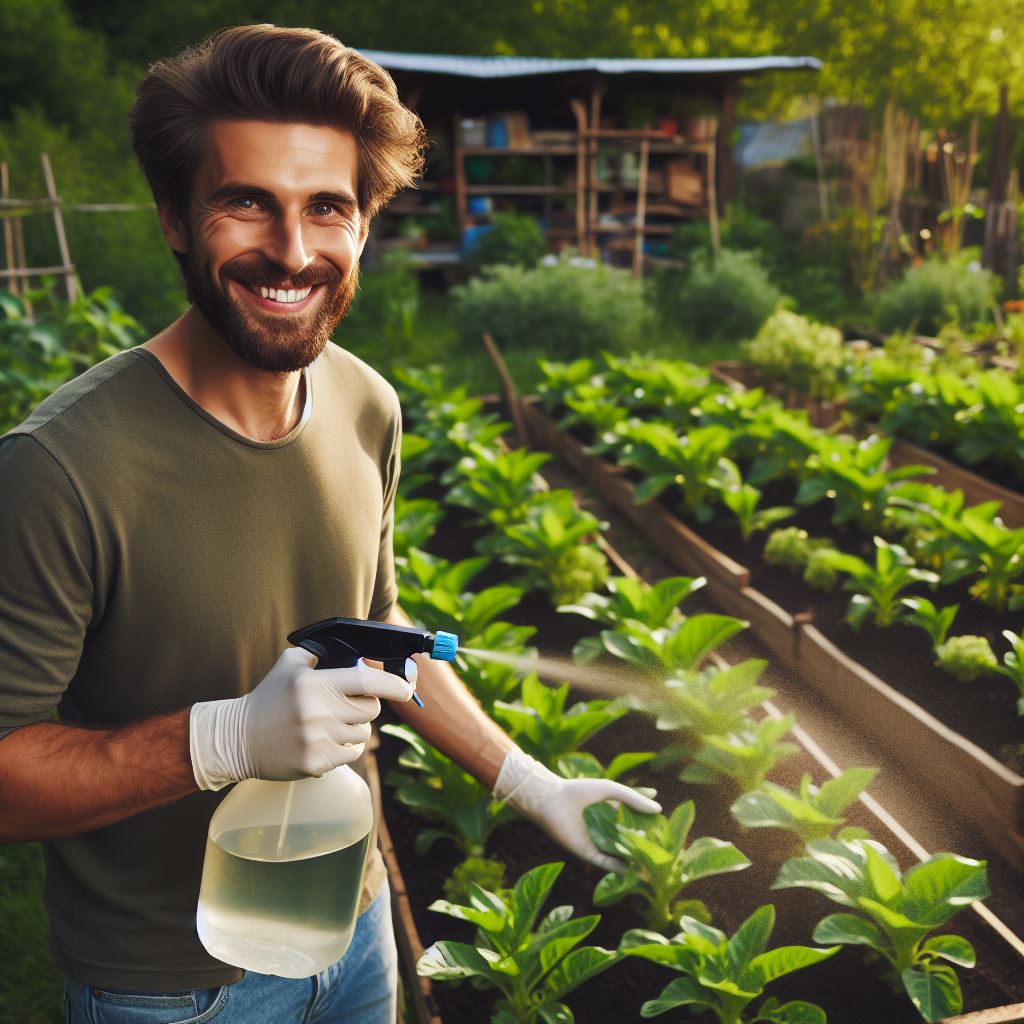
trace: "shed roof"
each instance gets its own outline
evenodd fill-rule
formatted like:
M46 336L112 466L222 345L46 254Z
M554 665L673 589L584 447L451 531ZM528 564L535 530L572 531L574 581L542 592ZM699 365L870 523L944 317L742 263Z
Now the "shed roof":
M501 56L470 56L361 50L364 55L387 69L479 79L491 79L587 72L610 75L637 74L678 75L740 75L776 70L821 69L821 61L811 56L773 56L694 59L686 58L631 59L607 58L561 59L538 57Z

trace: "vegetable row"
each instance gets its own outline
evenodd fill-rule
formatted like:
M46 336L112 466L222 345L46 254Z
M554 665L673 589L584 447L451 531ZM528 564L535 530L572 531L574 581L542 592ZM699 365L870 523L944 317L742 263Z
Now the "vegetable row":
M780 869L775 887L816 889L843 908L818 922L812 939L822 945L768 948L776 914L770 903L759 908L730 936L713 926L711 910L686 892L699 878L745 870L751 862L734 844L712 837L689 838L698 812L691 799L662 815L640 815L626 808L595 804L585 814L595 845L626 863L626 871L603 876L591 897L596 908L634 898L646 911L614 950L582 945L600 918L562 906L542 912L562 864L538 865L506 889L503 864L487 857L489 837L513 814L456 765L401 725L384 727L406 745L389 780L399 800L425 819L415 847L422 854L440 840L455 843L464 857L432 908L474 925L474 942L436 942L420 960L419 971L437 981L467 978L498 993L491 1020L496 1024L572 1021L565 997L596 974L634 956L651 960L680 974L640 1010L648 1018L686 1004L722 1023L765 1021L793 1024L825 1021L823 1009L801 1000L781 1004L763 991L774 979L835 955L843 945L869 946L889 965L926 1021L960 1012L962 1001L954 967L972 967L975 955L965 938L930 934L964 906L987 895L986 863L941 853L903 873L893 856L863 831L844 828L846 811L875 776L874 769L852 769L816 787L808 775L794 791L766 779L797 748L785 740L794 720L763 717L758 708L773 692L758 683L766 663L752 659L727 668L708 663L708 655L747 624L730 616L682 613L678 608L704 581L677 576L652 585L611 574L596 539L601 523L577 507L570 492L545 490L535 475L547 456L503 449L498 439L507 428L435 373L406 373L402 390L409 429L403 441L404 483L397 510L395 542L403 606L415 620L460 633L462 646L512 655L512 664L460 656L459 672L484 707L531 754L564 776L627 778L643 764L671 770L692 784L730 780L737 795L731 812L741 827L787 829L800 849ZM569 702L569 685L550 686L516 667L514 657L528 655L535 630L500 618L530 591L540 589L560 611L590 618L600 631L580 641L574 653L581 663L613 658L634 671L637 687L630 698ZM415 491L439 478L448 504L469 509L476 521L476 555L453 563L424 551L446 509ZM650 715L666 736L661 752L619 752L607 767L581 745L633 709ZM505 566L499 584L472 591L472 580L500 563Z

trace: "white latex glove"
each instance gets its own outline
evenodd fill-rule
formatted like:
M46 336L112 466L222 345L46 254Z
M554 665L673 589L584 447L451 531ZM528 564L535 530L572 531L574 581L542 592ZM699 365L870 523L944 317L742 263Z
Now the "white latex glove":
M660 804L615 781L604 779L563 779L517 747L513 747L505 757L492 793L495 798L507 802L536 823L553 839L567 849L607 871L623 872L627 865L600 851L591 840L583 818L583 808L593 803L609 800L624 804L640 813L661 813Z
M317 657L298 647L286 649L265 678L250 692L237 698L194 704L190 714L190 750L194 775L201 790L215 790L250 777L278 781L320 776L339 765L357 760L371 734L370 722L381 712L379 698L402 701L410 699L415 686L394 675L360 662L351 668L314 670Z

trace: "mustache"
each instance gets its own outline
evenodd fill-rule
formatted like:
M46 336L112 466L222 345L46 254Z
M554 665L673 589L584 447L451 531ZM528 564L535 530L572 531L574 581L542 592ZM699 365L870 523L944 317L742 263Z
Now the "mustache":
M221 268L220 275L231 279L242 285L252 288L262 287L298 290L321 285L337 286L341 281L341 274L337 269L329 264L312 264L296 274L291 275L267 260L257 265L245 260L237 259L228 262Z

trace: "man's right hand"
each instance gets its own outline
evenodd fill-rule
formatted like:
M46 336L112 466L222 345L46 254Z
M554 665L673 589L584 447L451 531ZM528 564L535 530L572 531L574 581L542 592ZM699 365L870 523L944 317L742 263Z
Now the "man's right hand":
M278 781L317 776L360 757L371 732L370 722L380 713L380 698L399 701L411 699L413 686L394 675L359 662L352 668L315 670L316 658L301 648L287 648L266 677L249 693L237 698L194 704L190 714L190 749L193 772L201 790L215 790L250 777Z

